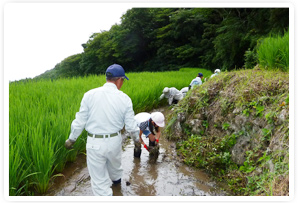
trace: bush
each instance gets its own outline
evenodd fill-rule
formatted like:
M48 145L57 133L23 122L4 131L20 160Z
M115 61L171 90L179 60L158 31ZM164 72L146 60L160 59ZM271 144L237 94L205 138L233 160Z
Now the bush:
M263 40L257 49L258 59L260 66L268 70L279 69L283 71L289 71L289 32L286 32L282 37L279 35L275 37L271 36Z
M245 53L244 55L245 59L245 65L244 63L245 68L250 69L254 68L254 67L257 63L257 56L256 51L254 48L251 52L250 47Z

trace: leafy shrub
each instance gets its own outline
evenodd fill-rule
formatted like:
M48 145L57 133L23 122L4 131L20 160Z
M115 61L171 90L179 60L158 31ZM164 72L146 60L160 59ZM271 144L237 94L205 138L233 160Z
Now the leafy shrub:
M248 69L252 69L257 63L257 54L254 48L251 52L250 48L245 52L244 57L245 62L244 67Z
M258 46L257 51L259 64L264 68L269 70L278 69L282 70L283 71L289 71L289 32L286 32L283 37L279 35L275 37L271 36L262 40L261 44Z

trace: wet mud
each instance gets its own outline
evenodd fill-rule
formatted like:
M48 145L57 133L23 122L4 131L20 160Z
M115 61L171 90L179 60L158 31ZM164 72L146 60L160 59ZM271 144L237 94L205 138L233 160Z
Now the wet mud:
M114 196L219 196L228 195L222 189L222 185L219 185L210 179L207 174L197 169L191 168L185 165L178 160L175 149L175 143L170 142L163 137L161 137L159 147L160 147L158 156L150 156L148 151L142 147L142 153L140 158L136 158L133 156L134 152L134 144L132 139L126 138L124 135L124 142L122 156L123 175L121 184L112 187ZM86 156L83 154L78 157L77 162L70 165L68 165L64 173L64 177L57 177L48 194L50 196L93 196L88 170L86 166ZM149 140L144 137L142 137L147 145Z

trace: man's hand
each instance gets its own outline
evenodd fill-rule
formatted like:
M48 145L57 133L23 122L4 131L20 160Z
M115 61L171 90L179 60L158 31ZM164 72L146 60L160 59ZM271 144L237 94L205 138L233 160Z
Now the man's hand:
M65 143L65 148L70 149L71 149L75 142L74 140L68 139L67 139Z

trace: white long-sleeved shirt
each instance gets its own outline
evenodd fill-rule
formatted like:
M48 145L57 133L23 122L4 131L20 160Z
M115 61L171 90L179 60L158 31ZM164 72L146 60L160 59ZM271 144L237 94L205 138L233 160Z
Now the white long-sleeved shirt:
M125 124L125 129L129 132L133 132L137 128L137 124L134 118L134 113L133 109L132 102L128 95L117 89L116 85L112 83L105 83L102 87L96 88L89 91L85 93L81 102L80 110L76 113L76 117L73 121L71 125L71 131L69 139L76 140L80 135L84 129L91 134L100 134L100 135L116 133L123 129Z
M215 76L219 74L217 73L215 73L211 75L210 78L214 77Z
M188 92L189 88L187 87L185 87L181 89L180 92L184 93Z
M173 99L180 101L182 98L183 100L183 96L182 92L181 92L174 87L170 87L172 88L169 88L169 92L165 93L164 93L160 96L160 100L164 98L167 98L168 100L169 105L171 105L173 101Z
M151 118L151 114L146 112L142 112L140 113L139 113L134 117L136 121L138 126L142 131L147 130L149 130L149 123L148 124L148 126L147 124L145 130L144 127L141 127L141 124L144 122L149 122L149 120Z
M196 77L196 78L192 80L190 84L191 88L195 85L202 85L202 81L200 77Z

